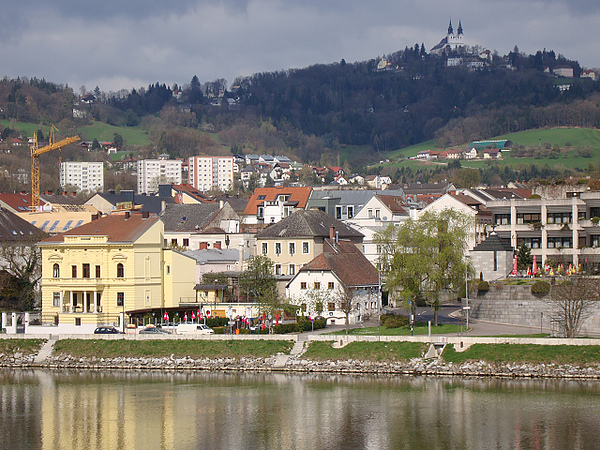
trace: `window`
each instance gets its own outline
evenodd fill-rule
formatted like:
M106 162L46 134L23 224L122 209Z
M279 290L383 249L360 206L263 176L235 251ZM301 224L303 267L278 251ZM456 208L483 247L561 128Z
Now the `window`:
M373 218L373 211L372 209L368 209L368 218Z
M496 214L495 217L495 224L498 225L506 225L510 224L510 219L511 215L509 214Z
M266 242L261 244L261 250L263 255L267 255L268 251L268 242L267 244Z
M379 219L381 215L380 213L381 213L380 209L376 209L375 212L375 218L378 219Z
M524 213L520 214L517 214L517 224L527 224L541 222L542 218L541 217L541 213Z
M117 278L124 278L124 267L122 263L118 263L117 266Z
M331 303L333 302L329 303L328 304L328 310L331 311L335 311L335 303Z
M289 243L289 253L290 255L294 255L295 253L295 244L296 243L293 242Z
M320 288L320 282L314 282L314 288L315 290L319 290Z
M83 263L82 266L82 278L90 278L90 264L88 263Z
M97 278L101 278L101 267L100 265L96 265L95 268L95 277Z
M334 282L328 282L328 288L329 290L333 290L334 288Z
M342 219L342 211L343 213L342 206L337 205L339 206L336 206L335 216L338 220Z
M295 264L289 264L288 271L288 275L295 275Z
M177 246L178 244L178 242L176 238L172 238L174 239L171 239L171 245L173 246Z
M170 275L170 265L167 265L166 267L166 271L167 275Z
M60 278L60 267L58 263L54 263L56 264L53 264L53 277L56 278Z
M56 307L60 307L60 292L54 292L53 295L53 306Z
M309 242L303 242L302 246L302 250L303 254L308 254L309 252Z
M354 207L353 205L349 205L348 207L347 205L347 213L348 219L350 219L354 217Z
M72 278L77 278L77 267L76 265L72 265Z
M305 290L307 289L307 283L305 282L301 282L300 285L300 289Z
M122 292L118 292L117 295L117 306L119 307L123 307L124 305L124 293Z
M188 247L189 247L189 238L184 238L183 241L183 246Z
M275 274L278 275L282 275L282 268L281 264L276 264L275 267Z
M280 255L281 253L281 243L275 243L275 253L276 255Z

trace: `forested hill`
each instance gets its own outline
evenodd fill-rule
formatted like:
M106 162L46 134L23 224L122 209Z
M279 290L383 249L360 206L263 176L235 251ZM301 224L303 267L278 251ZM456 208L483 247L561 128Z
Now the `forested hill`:
M386 152L434 138L443 146L456 145L505 133L546 126L569 126L600 127L599 82L579 77L581 70L580 65L550 51L540 51L533 55L521 54L517 49L506 56L492 55L485 60L475 55L449 55L464 58L464 64L449 68L445 58L427 54L421 45L386 56L382 70L381 58L363 62L316 65L301 69L257 74L237 79L229 87L224 79L202 84L195 75L187 86L157 84L135 90L105 93L99 91L75 93L67 87L36 79L0 80L0 118L40 123L94 119L115 125L139 125L144 117L160 113L160 119L175 127L225 132L242 123L247 127L269 125L280 133L277 146L305 161L318 161L320 152L334 150L341 145L367 145L379 152ZM249 148L260 152L255 142L249 145L247 132L224 134L222 141L236 149ZM94 94L93 103L79 106L86 114L73 120L72 107L84 94ZM575 78L563 79L551 74L557 67L572 67ZM319 141L307 144L309 137ZM478 60L479 66L466 64ZM560 89L561 83L570 87Z

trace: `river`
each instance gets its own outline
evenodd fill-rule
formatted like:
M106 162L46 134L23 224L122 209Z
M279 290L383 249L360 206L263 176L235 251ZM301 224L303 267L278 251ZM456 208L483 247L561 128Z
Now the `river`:
M406 448L425 449L600 448L600 381L435 378L411 377L370 377L329 375L239 374L207 372L171 373L125 371L104 373L84 371L53 372L40 370L0 370L0 448L57 449L196 449L373 449Z

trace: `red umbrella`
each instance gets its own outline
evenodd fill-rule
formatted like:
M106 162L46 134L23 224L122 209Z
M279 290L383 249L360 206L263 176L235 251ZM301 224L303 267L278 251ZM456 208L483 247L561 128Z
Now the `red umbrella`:
M533 258L533 267L532 271L534 277L535 276L537 275L537 266L536 255L534 255Z
M512 273L513 276L516 276L517 274L517 257L515 254L514 259L514 263Z

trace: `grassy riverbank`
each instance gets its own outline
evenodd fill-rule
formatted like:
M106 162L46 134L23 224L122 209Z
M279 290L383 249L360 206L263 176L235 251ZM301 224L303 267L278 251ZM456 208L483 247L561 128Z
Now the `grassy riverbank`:
M44 339L0 339L0 354L11 355L18 353L25 355L37 354L43 345L47 341Z
M424 343L402 342L357 342L351 343L341 348L333 348L331 342L312 342L309 346L307 351L303 354L303 358L318 360L344 360L351 359L365 361L407 361L411 359L420 357L427 349L428 345Z
M588 365L600 363L600 346L570 346L564 345L550 346L527 344L475 344L463 352L456 352L452 346L447 346L442 356L445 361L459 364L471 360L482 360L491 363L519 363L542 364L583 364Z
M379 334L383 336L411 336L411 331L409 326L390 328L383 326L378 327L373 327L354 328L347 331L349 335L377 335ZM459 333L461 330L461 326L452 324L443 324L436 326L431 326L431 334L440 335L438 334L453 335ZM428 335L429 331L428 323L416 322L413 328L413 335ZM340 330L329 334L338 335L346 335L346 330Z
M54 355L70 355L74 357L100 358L135 357L163 358L172 356L178 358L188 356L192 358L208 357L213 358L269 357L280 352L288 354L294 344L289 341L269 341L265 340L247 341L227 340L223 341L193 340L148 340L140 341L118 340L89 340L67 339L56 342L54 349Z

